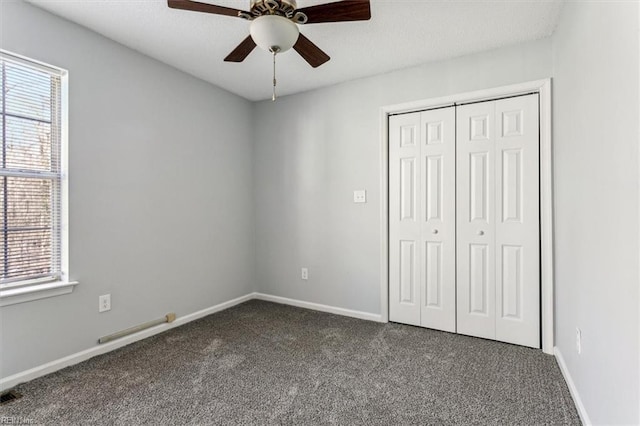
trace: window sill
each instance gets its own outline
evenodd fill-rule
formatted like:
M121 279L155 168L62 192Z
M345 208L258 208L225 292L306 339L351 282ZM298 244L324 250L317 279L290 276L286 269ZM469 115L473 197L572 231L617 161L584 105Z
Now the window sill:
M75 286L80 283L74 281L70 282L66 281L57 281L40 284L16 288L9 288L0 290L0 307L12 305L61 295L73 292Z

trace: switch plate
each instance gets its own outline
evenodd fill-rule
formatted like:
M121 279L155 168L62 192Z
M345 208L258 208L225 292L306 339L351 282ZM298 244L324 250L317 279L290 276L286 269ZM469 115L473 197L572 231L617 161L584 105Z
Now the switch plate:
M105 312L111 310L111 301L110 294L105 294L107 295L103 295L99 296L99 312Z
M304 280L308 280L308 268L302 268L301 271L301 279Z
M366 203L366 190L355 190L354 193L354 203Z

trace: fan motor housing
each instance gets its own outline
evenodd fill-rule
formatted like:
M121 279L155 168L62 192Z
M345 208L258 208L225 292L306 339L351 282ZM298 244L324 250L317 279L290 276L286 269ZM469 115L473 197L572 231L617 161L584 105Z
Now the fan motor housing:
M275 15L284 17L291 20L296 23L303 24L307 22L307 17L304 13L296 12L297 6L296 0L251 0L250 7L250 13L242 12L238 13L240 17L248 20L252 20L259 17L269 15Z
M252 0L250 10L252 15L256 17L268 14L274 14L287 17L288 18L292 18L297 7L295 0Z

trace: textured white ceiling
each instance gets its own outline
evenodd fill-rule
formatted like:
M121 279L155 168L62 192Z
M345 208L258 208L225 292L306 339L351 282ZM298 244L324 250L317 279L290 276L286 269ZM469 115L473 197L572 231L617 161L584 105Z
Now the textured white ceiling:
M294 50L278 55L278 90L280 95L296 93L349 80L391 71L436 60L454 57L549 36L556 27L562 0L371 0L372 20L362 22L303 25L300 31L331 56L331 62L313 70ZM222 61L248 34L250 23L238 18L169 9L165 0L26 0L31 3L93 30L109 38L250 100L268 99L271 95L271 54L255 49L243 63L227 63ZM210 3L247 10L250 0L209 0ZM328 2L321 0L298 0L298 8Z

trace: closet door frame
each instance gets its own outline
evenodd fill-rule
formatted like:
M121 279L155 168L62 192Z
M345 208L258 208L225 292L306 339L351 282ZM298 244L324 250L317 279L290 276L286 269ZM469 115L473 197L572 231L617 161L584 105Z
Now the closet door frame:
M539 93L540 147L540 191L541 287L541 325L542 349L544 353L553 354L554 342L553 319L554 315L553 232L552 165L551 106L551 78L518 84L417 101L403 104L385 106L380 109L381 135L380 149L381 249L381 279L380 284L381 322L389 322L389 168L389 116L393 115L420 111L435 108L454 106L474 102L489 101L514 96Z

